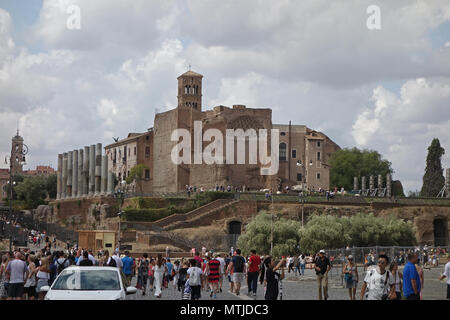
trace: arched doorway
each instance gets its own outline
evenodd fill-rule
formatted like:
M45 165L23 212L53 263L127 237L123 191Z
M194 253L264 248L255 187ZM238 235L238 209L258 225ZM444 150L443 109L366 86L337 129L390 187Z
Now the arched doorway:
M237 235L241 234L241 231L242 223L238 221L231 221L229 224L229 234L232 234Z
M228 234L229 232L228 239L229 239L228 243L229 247L233 247L236 249L237 242L238 238L241 233L242 223L239 221L232 221L229 223L228 230Z
M447 246L448 244L448 225L447 218L437 218L433 221L434 231L434 245L437 246Z

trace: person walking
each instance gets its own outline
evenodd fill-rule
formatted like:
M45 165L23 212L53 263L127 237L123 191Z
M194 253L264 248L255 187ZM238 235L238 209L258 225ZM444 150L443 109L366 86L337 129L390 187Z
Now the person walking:
M148 278L149 282L150 292L153 292L154 288L154 273L155 261L152 257L150 260L148 274Z
M245 258L240 255L241 254L241 250L240 249L236 249L235 254L231 260L228 267L228 272L233 272L233 281L235 288L235 294L238 295L240 294L240 290L241 284L243 280L245 272L246 272L245 268L246 262L245 263Z
M107 266L116 267L122 270L123 266L123 263L119 256L119 251L116 250L112 256L107 260Z
M29 300L34 300L36 297L36 272L37 270L34 262L35 258L34 255L29 254L27 258L29 274L26 280L24 287L24 292L27 296L26 299Z
M394 261L390 265L389 270L394 278L395 290L395 299L393 300L401 300L402 294L402 282L403 276L401 272L399 272L398 267L398 263Z
M422 294L424 286L424 274L423 269L424 268L420 267L420 258L418 258L416 263L415 264L416 269L419 275L421 285L421 289L419 294L420 298L421 301L423 298ZM417 253L416 254L417 256Z
M420 300L421 282L419 274L416 269L415 264L417 261L417 254L413 252L409 252L407 258L408 256L408 261L405 266L403 270L403 292L406 300Z
M59 275L64 269L70 265L68 258L66 258L64 252L62 251L61 250L58 254L58 258L55 262L55 265L57 269L57 275Z
M220 271L220 262L214 257L209 260L206 267L205 272L208 276L208 281L210 290L210 296L214 299L216 299L219 288L218 283L219 285Z
M181 269L180 267L179 273L178 282L177 280L178 291L184 292L184 289L187 278L187 271L189 268L188 262L182 262Z
M133 275L133 260L130 256L130 254L128 250L123 253L125 253L125 257L122 258L122 264L123 272L126 277L127 282L127 286L130 286L131 284L132 279Z
M378 266L367 271L361 290L360 296L360 300L366 299L367 300L381 300L394 299L395 293L394 278L391 274L389 270L386 269L389 262L388 256L381 254L378 259Z
M43 257L40 262L40 266L37 269L36 277L37 279L36 292L37 292L39 296L39 300L43 300L45 296L46 292L41 291L40 289L44 286L48 286L49 284L50 276L50 272L49 261L50 257Z
M299 256L299 260L301 275L303 276L305 271L306 263L306 257L304 253L303 253Z
M448 259L447 263L445 265L444 269L444 273L442 274L441 275L439 279L441 281L447 278L447 292L446 299L450 300L450 254L449 253L447 259Z
M25 279L29 276L29 271L25 261L24 262L21 252L15 252L15 259L9 262L6 269L6 276L9 281L8 292L8 300L21 300L24 292L24 287Z
M139 259L137 267L138 271L137 288L138 286L143 290L142 295L145 296L146 294L146 287L148 279L149 265L148 257L147 253L144 253L142 257Z
M318 286L318 299L321 300L324 298L324 300L328 300L328 273L331 269L331 265L329 259L325 255L325 251L320 249L318 258L317 256L314 262ZM323 297L322 295L322 289L323 291Z
M92 266L94 265L92 261L92 260L89 259L89 255L88 251L84 251L83 254L83 259L80 261L79 259L79 266Z
M359 279L358 270L357 271L357 266L353 261L353 256L349 255L347 259L349 261L344 265L343 270L344 278L346 286L346 287L349 291L350 300L356 300L356 291Z
M250 256L248 264L249 264L247 276L248 278L248 293L249 295L253 293L253 296L256 297L257 289L257 285L260 269L261 261L260 257L256 254L256 250L252 249L254 250L251 250L251 256Z
M286 264L286 260L284 257L278 264L269 256L264 259L263 263L264 267L264 271L261 274L261 281L264 281L266 289L265 292L265 300L277 300L280 292L279 287L279 282L285 277L284 268L284 264ZM277 272L281 267L281 274Z
M218 253L216 254L216 258L219 262L220 264L219 273L220 271L219 280L219 292L223 293L222 292L222 289L223 281L225 274L225 266L226 264L224 258L222 258L220 253Z
M177 288L179 276L179 272L181 268L179 260L176 260L173 265L172 273L173 277L173 285L174 289Z
M202 278L203 273L202 269L198 267L198 263L194 260L196 259L191 259L190 262L190 267L187 271L187 275L189 286L191 293L191 300L198 300L201 298L201 294Z
M8 257L5 255L3 255L0 267L0 299L2 300L6 300L7 298L7 290L5 285L6 283L6 269L8 262Z
M154 271L155 291L155 295L157 298L161 298L162 294L163 278L166 271L166 268L163 263L162 255L160 254L159 253L154 267Z

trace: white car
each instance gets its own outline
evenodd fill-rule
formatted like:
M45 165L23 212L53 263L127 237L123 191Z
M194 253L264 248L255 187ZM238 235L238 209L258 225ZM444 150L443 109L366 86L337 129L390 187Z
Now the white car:
M40 291L47 292L44 300L125 300L126 296L137 292L136 287L126 287L126 280L124 275L118 268L114 267L76 266L70 266L62 271L56 278L51 287L47 286L42 287Z

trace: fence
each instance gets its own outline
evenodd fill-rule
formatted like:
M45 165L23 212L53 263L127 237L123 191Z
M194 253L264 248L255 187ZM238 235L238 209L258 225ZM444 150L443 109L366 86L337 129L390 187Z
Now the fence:
M4 239L12 239L14 244L18 246L27 246L28 234L23 228L31 230L33 229L41 232L45 231L48 236L55 235L58 240L64 242L69 241L73 243L78 241L78 233L73 230L70 230L53 223L49 223L35 219L32 214L25 214L22 212L16 212L8 219L11 221L16 221L22 228L18 228L14 227L10 224L8 224L4 221L0 221L0 236Z
M431 246L423 247L399 246L383 247L379 246L371 247L358 247L334 249L325 250L327 255L330 259L330 263L332 264L332 268L329 273L330 280L336 284L343 284L343 276L342 271L343 267L347 262L347 257L352 254L353 258L353 262L357 264L358 268L360 279L364 276L362 267L366 262L366 258L369 253L375 253L377 258L380 254L384 254L388 256L390 262L396 261L400 265L407 263L407 253L416 251L419 249L418 255L420 260L420 264L423 265L425 261L424 251L428 253L438 251L441 257L445 252L448 253L450 249L450 245L446 247L437 247ZM375 265L377 260L374 260Z

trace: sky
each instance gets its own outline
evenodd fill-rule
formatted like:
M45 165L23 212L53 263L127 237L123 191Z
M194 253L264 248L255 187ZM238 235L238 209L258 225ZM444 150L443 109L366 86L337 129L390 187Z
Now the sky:
M10 151L11 138L18 127L28 146L27 167L32 168L39 164L57 166L57 154L100 142L106 145L113 142L113 137L125 138L129 132L143 132L152 127L155 113L175 108L177 103L177 77L192 66L192 70L203 74L203 110L210 109L217 105L243 104L252 108L272 108L274 123L306 125L327 135L341 147L377 150L392 163L395 178L402 182L405 191L421 189L427 149L433 138L438 138L447 152L442 159L443 168L450 168L450 2L446 0L410 1L319 0L301 1L289 0L267 1L259 0L229 1L71 0L0 0L0 167L6 167L3 160ZM380 7L380 29L370 30L366 23L371 14L366 11L371 4ZM80 10L80 29L68 28L68 21L73 23L73 4Z

